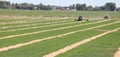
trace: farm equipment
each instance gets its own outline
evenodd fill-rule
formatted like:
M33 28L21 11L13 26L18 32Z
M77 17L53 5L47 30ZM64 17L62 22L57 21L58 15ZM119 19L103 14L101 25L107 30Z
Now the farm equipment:
M106 15L105 14L104 19L110 19L110 16L108 15Z
M76 18L75 21L85 21L83 20L89 21L89 20L84 18L81 16L79 16L77 20Z

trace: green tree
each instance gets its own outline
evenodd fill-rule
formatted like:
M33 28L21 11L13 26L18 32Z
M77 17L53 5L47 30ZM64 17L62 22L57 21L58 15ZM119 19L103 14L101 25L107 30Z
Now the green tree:
M93 7L92 6L88 6L87 9L87 11L93 11Z
M11 3L7 1L0 1L0 8L6 9L10 9L11 5Z
M116 4L111 2L105 4L106 10L110 11L114 11L116 8Z
M103 11L107 10L106 9L105 6L100 6L99 8Z
M115 10L120 11L120 7Z
M94 7L94 9L92 10L96 11L100 11L101 10L100 7L96 7L98 6Z
M81 4L76 4L76 10L81 10L81 6L82 8Z
M86 4L82 4L81 6L82 8L81 9L82 11L86 11L87 9Z

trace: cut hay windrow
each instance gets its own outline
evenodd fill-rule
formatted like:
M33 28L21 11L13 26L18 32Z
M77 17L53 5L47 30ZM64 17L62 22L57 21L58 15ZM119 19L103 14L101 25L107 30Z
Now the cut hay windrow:
M73 20L62 20L64 21L60 21L50 22L44 23L40 23L28 24L19 25L9 26L2 26L0 29L4 29L11 28L24 27L30 26L34 26L42 24L44 24L48 25L49 23L49 25L58 23L71 22Z
M33 40L40 39L48 37L57 35L62 34L69 32L76 31L76 30L80 30L92 27L101 25L111 23L116 21L112 20L110 21L104 22L90 25L86 25L82 26L74 27L66 29L51 31L45 32L36 34L21 36L15 37L7 39L0 40L0 48L5 47L12 45L16 45L15 44L27 42ZM49 27L37 29L33 29L20 31L5 33L1 33L1 37L9 36L12 35L21 34L33 32L38 31L46 30L58 28L70 26L73 26L77 24L68 24L70 25L66 25L51 27ZM93 23L91 22L84 22L86 23L82 23L80 24ZM114 24L112 25L110 25L107 27L115 25L117 26L119 25ZM79 32L77 33L81 33L83 32ZM74 34L70 35L71 36ZM119 24L118 22L117 24ZM97 33L96 31L95 33ZM79 26L79 23L78 24Z
M8 20L20 20L18 19L23 20L29 20L27 19L35 20L39 20L37 19L45 20L43 19L49 20L54 19L52 20L61 19L67 19L72 18L74 17L69 17L65 16L67 17L57 16L50 16L52 17L48 16L24 16L12 15L8 16L10 15L0 15L0 21L1 19ZM10 17L11 17L11 18L10 19Z
M35 20L31 21L33 20L29 21L30 20L26 21L21 21L21 20L18 22L19 21L15 22L16 21L8 22L0 22L1 27L2 26L13 25L25 24L34 23L42 23L53 22L62 21L64 20L58 20L60 19L56 20L45 20L47 21L43 20ZM66 19L63 21L69 21L67 20L72 21L71 19L70 19Z
M115 22L107 24L102 25L89 28L81 30L78 30L66 33L58 35L45 38L41 39L33 40L28 42L22 43L17 44L6 47L0 48L0 52L7 51L9 50L18 48L24 46L33 44L39 42L51 39L62 37L64 36L73 34L79 32L90 30L97 28L98 28L110 25L115 24L120 22L120 21L116 21L118 22ZM107 33L108 33L108 32L107 31Z
M70 28L75 27L86 25L89 25L99 23L108 21L110 20L104 20L102 21L98 21L96 22L83 24L71 26L58 28L46 30L39 31L27 33L15 35L8 36L2 37L1 36L0 40L7 39L19 36L23 36L28 35L36 34L45 32L58 30L66 29ZM74 23L74 22L73 21L73 23ZM117 23L118 23L118 22L117 21ZM68 24L69 24L69 23L68 22ZM60 25L60 24L59 23L59 25ZM51 24L51 26L52 26L52 25ZM45 25L45 27L46 27L46 26ZM47 27L48 27L48 26L47 25Z
M39 22L41 21L35 20L31 21L20 21L12 22L8 22L4 23L6 22L0 23L0 25L4 25L13 24L17 24L26 23L30 23Z
M0 31L1 32L10 32L22 30L32 29L39 28L48 27L61 25L71 24L75 24L77 22L70 22L68 23L64 23L60 24L62 23L58 24L55 24L43 26L39 26L31 27L23 28L13 29L2 31Z
M118 48L118 50L114 55L114 57L120 57L120 48Z
M48 22L49 21L48 20L33 20L31 21L19 21L13 22L15 21L9 22L8 22L4 23L6 22L0 23L0 25L4 25L13 24L17 24L26 23L30 23L39 22L43 22L47 21ZM64 20L62 19L51 19L53 20L49 20L50 21L54 21L54 20L57 21ZM68 19L63 19L66 20L70 20Z
M95 36L88 38L78 42L74 43L63 48L53 52L49 54L42 56L45 57L54 57L58 55L66 52L72 49L84 44L98 38L108 34L114 32L118 31L120 28L116 28L116 29L105 32Z

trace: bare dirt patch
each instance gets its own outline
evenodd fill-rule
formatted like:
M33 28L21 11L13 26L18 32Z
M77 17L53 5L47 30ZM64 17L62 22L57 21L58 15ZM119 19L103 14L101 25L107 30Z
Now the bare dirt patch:
M118 50L114 55L114 57L120 57L120 48L118 48Z

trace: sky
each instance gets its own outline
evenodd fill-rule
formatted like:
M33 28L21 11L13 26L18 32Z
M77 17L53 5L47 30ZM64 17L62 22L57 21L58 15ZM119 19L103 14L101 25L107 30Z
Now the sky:
M116 3L116 6L119 7L120 7L120 0L7 0L5 1L10 1L12 3L30 3L37 4L41 3L47 5L49 4L50 5L65 6L67 6L78 3L83 4L85 3L86 4L89 6L89 5L96 6L101 6L108 2L112 2ZM4 1L6 0L2 0Z

